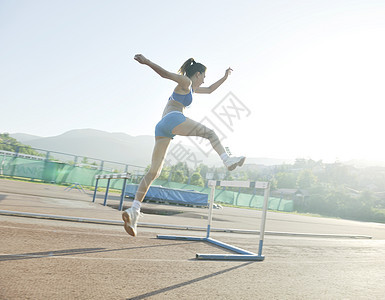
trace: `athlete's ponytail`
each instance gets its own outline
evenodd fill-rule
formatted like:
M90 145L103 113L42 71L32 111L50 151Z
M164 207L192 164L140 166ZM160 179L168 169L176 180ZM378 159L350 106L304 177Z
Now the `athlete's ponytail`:
M196 73L199 72L199 73L203 73L206 71L206 67L202 64L200 63L196 63L194 59L192 58L190 58L182 65L178 72L179 73L182 75L185 75L190 78Z

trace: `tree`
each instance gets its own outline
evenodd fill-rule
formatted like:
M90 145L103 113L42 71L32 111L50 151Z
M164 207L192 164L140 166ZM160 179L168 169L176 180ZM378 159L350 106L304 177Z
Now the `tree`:
M170 166L163 166L160 176L157 178L160 180L168 180L169 176L170 176L171 168Z
M296 188L296 182L297 178L296 174L292 173L280 172L276 174L275 177L277 184L277 188L292 188L292 189Z
M204 186L204 181L200 173L198 172L194 172L196 173L193 173L191 177L190 182L191 185L200 186Z
M307 169L303 169L298 176L296 183L298 187L298 188L305 189L312 187L317 181L317 177L313 174L311 170Z
M183 183L185 182L187 177L184 174L182 170L177 170L172 172L171 181L174 182Z
M81 160L81 164L87 165L88 164L89 164L88 158L87 157L83 157L82 162Z
M171 177L171 181L183 183L187 183L188 178L190 172L187 163L179 162L175 165L171 166L171 173L172 173ZM176 177L176 180L172 180L175 179Z
M196 170L195 172L199 172L201 176L203 179L204 181L206 178L206 176L209 171L209 167L203 164L200 164Z
M10 137L8 133L0 133L0 150L15 152L32 155L37 156L44 156L44 155L36 151L29 146L23 144L11 137Z

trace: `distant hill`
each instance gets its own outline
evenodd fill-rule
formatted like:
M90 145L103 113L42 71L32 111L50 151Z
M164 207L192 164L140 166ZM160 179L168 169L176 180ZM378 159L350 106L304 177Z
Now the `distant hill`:
M72 130L60 135L51 137L35 137L19 133L10 135L21 142L29 145L35 148L93 158L143 166L147 166L150 162L152 150L154 143L154 138L150 136L144 136L134 137L121 133L110 133L98 130L90 129L81 129L77 130Z
M14 133L16 134L11 134L9 135L20 142L24 143L28 141L41 138L41 137L33 135L21 133Z
M57 136L49 137L40 137L21 133L9 134L14 138L23 143L35 148L52 151L71 154L83 157L94 158L147 167L151 162L151 157L154 144L154 137L145 135L141 136L133 136L123 133L113 133L92 129L79 129L69 131ZM209 166L222 166L221 162L214 151L207 157L196 148L183 145L189 152L194 154L197 160ZM290 161L281 159L261 158L248 158L246 164L271 165L278 165L284 163L290 163ZM173 164L177 162L170 155L171 149L179 142L175 142L170 145L168 160L169 158Z

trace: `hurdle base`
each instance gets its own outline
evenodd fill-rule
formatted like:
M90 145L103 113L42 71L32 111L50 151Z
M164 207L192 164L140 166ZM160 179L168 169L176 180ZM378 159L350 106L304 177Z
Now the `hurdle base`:
M237 254L239 255L233 254L200 254L196 253L196 259L205 260L229 260L248 261L263 261L265 257L264 256L260 256L256 254L251 255L243 254Z
M196 259L205 260L239 260L256 261L260 261L264 260L264 256L258 255L252 252L230 245L208 237L200 237L184 236L162 235L157 235L157 239L179 240L190 241L200 241L207 242L234 252L238 254L196 254Z
M197 241L204 241L207 239L202 237L182 236L177 236L161 235L157 235L157 238L160 239L177 240Z

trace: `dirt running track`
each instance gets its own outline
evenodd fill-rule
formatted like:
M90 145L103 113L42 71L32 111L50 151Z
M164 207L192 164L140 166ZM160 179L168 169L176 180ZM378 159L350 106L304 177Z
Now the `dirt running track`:
M266 235L263 253L266 257L263 262L200 261L195 259L195 253L226 253L226 251L210 244L199 242L160 240L156 239L156 233L203 236L204 232L141 227L137 238L128 237L122 226L21 217L0 214L0 299L385 299L385 225L275 213L269 212L266 231L314 233L314 236ZM63 187L11 181L0 179L0 210L119 220L121 215L116 209L100 205L103 195L99 195L97 203L91 203L91 195L75 191L65 192ZM168 207L164 205L146 204L144 209L170 211L170 216L149 214L139 221L154 223L177 224L181 222L194 226L204 226L207 210L200 208ZM225 208L214 212L215 227L258 229L259 224L258 213L253 210ZM214 232L212 237L255 252L258 247L258 236L250 234L241 234ZM340 234L339 238L321 238L315 234ZM350 235L365 235L374 237L370 239L346 238Z

